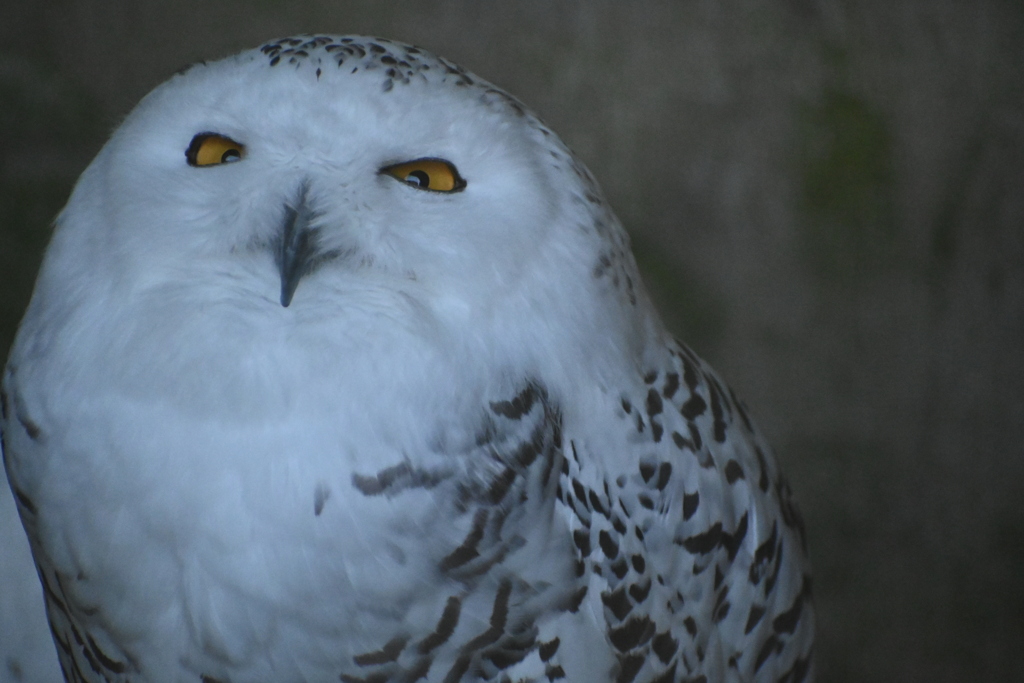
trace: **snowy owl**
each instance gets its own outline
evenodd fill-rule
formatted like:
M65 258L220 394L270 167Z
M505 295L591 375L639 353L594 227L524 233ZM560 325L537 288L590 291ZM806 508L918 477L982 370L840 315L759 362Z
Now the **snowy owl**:
M115 683L348 683L492 681L653 682L799 681L811 678L814 619L802 521L772 454L733 392L694 353L668 336L643 289L625 234L589 172L541 121L512 96L450 62L409 45L366 37L299 36L184 70L143 99L84 172L58 221L33 296L3 375L4 463L38 569L56 648L67 681Z

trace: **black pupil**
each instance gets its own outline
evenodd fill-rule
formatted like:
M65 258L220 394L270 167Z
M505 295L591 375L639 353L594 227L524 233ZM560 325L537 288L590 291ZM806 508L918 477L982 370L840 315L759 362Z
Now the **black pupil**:
M424 170L414 170L407 175L405 179L407 183L423 188L429 187L429 176Z
M224 152L221 158L221 163L228 163L234 161L240 160L240 153L238 149L231 148Z

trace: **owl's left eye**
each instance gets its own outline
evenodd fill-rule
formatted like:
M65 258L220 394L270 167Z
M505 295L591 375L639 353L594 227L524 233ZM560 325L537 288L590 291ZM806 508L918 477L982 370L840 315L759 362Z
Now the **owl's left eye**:
M379 173L387 174L416 188L430 191L448 193L460 191L466 187L466 182L459 174L455 166L446 160L433 158L424 158L417 160L396 164L382 168Z
M192 166L201 167L230 163L241 160L245 152L245 146L225 136L209 132L195 134L185 153L188 164Z

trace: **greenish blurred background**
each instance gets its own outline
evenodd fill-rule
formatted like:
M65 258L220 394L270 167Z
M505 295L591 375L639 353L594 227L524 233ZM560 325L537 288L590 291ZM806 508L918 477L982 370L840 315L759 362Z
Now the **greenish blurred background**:
M28 298L51 224L79 174L136 100L180 67L296 32L373 33L422 45L505 87L541 114L593 170L631 234L645 276L671 328L717 367L747 400L779 452L809 524L819 618L820 681L1024 681L1024 4L1017 0L787 0L769 3L752 0L451 2L288 0L6 0L0 7L0 354L4 357Z

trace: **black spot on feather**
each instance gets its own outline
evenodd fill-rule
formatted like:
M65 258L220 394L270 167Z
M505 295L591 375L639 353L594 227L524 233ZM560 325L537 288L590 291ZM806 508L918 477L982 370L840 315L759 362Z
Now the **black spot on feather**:
M621 586L614 591L602 593L601 598L603 603L620 622L632 611L632 605L626 595L626 586Z
M623 626L609 630L609 639L617 650L624 652L631 650L646 642L654 635L655 624L645 615L631 617Z
M408 641L408 637L395 637L386 643L380 650L368 653L356 655L352 658L355 664L362 667L378 665L396 661L404 648Z
M420 642L418 649L421 654L426 654L447 641L453 633L458 623L461 611L461 600L457 597L453 596L448 598L445 608L433 632Z

